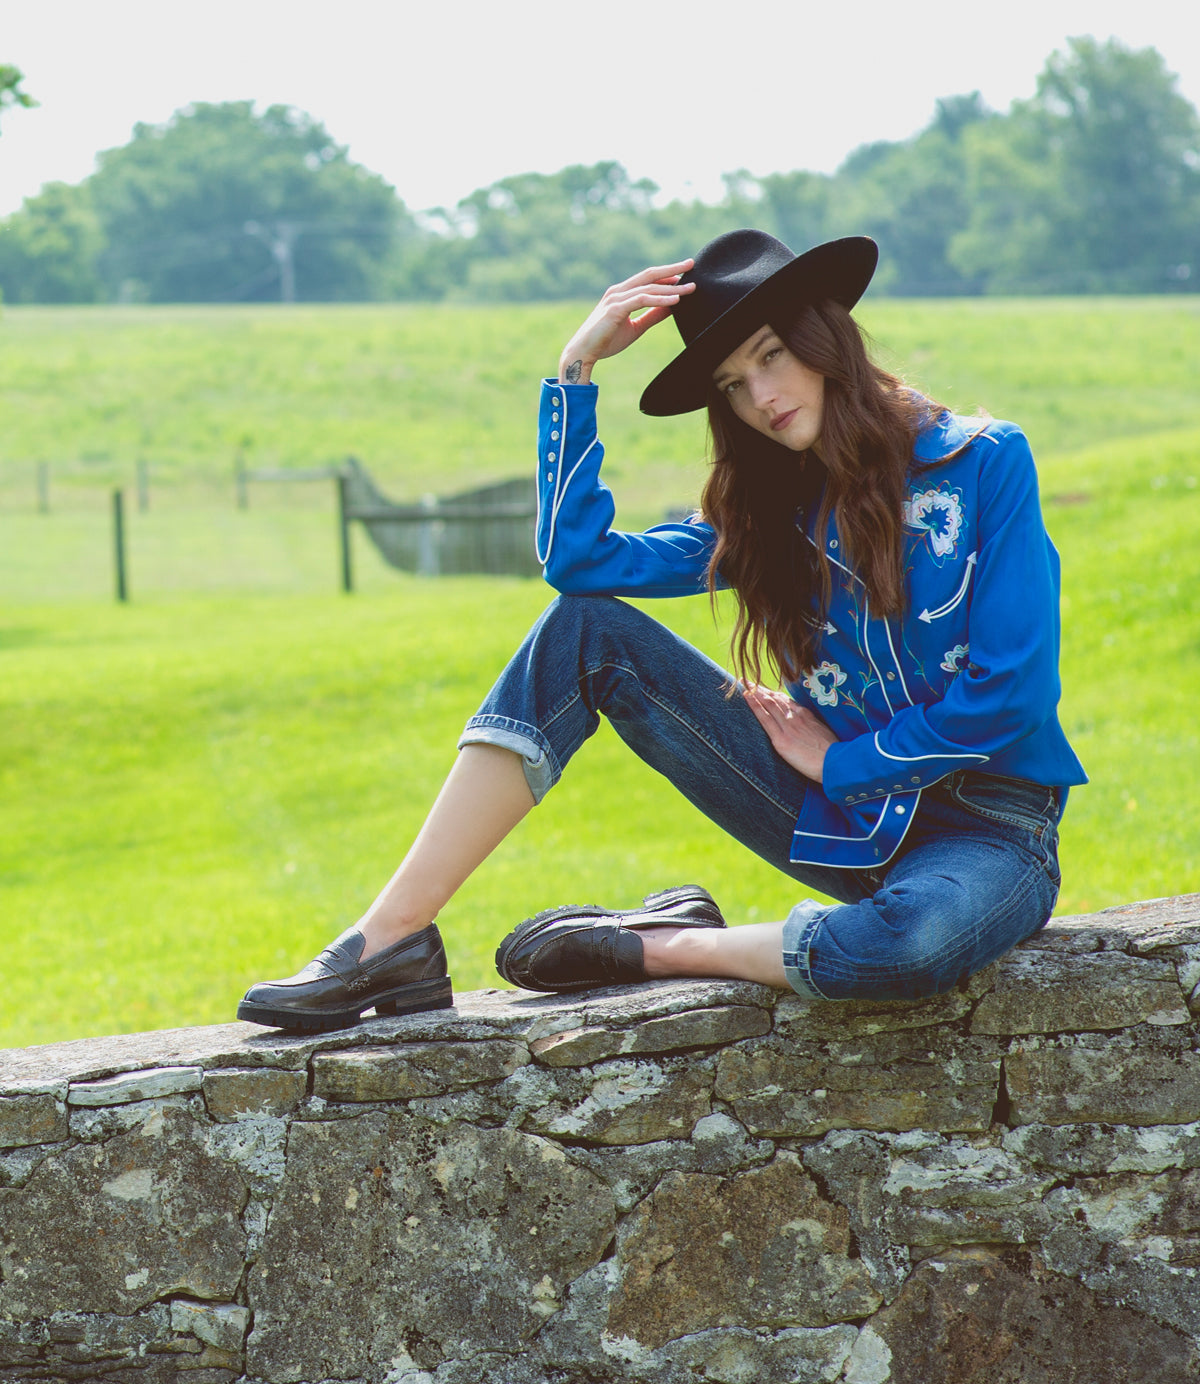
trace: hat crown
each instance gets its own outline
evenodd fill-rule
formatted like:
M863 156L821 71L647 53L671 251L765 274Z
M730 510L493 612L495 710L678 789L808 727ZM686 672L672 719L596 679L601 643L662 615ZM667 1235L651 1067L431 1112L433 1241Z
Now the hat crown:
M701 250L691 271L683 276L682 282L694 282L697 286L694 292L681 298L672 315L686 346L751 291L796 258L787 246L768 233L752 229L739 229L720 235Z
M849 237L817 245L797 256L782 242L762 230L742 229L725 233L700 249L691 272L680 280L697 284L694 291L683 295L671 310L685 347L648 385L641 398L642 412L663 417L704 407L713 369L766 322L779 325L807 304L833 299L849 310L858 302L873 274L879 254L875 242L866 236Z

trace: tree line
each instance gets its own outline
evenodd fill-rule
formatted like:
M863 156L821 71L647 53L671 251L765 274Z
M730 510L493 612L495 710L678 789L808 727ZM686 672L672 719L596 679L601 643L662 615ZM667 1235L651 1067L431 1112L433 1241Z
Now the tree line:
M129 144L100 154L96 171L80 184L51 183L0 224L0 290L8 303L421 300L518 301L590 296L644 264L677 260L719 232L746 224L766 228L797 250L841 234L873 234L884 250L876 291L901 295L1195 291L1200 285L1200 120L1157 51L1077 37L1045 63L1033 96L1000 113L988 109L977 92L939 99L930 125L908 140L872 142L855 149L834 173L727 174L719 203L659 203L657 187L612 161L505 178L450 207L414 214L383 178L352 162L320 122L294 108L239 102L189 105L164 125L137 125ZM0 106L30 105L16 68L0 66L6 79Z

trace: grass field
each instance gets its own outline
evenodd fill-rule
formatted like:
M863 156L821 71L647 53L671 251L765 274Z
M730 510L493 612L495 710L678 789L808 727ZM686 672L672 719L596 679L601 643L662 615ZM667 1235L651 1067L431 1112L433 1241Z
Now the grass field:
M487 308L409 306L6 309L0 321L0 505L6 512L34 507L34 463L51 462L56 508L96 504L112 484L132 485L137 458L150 462L156 492L169 500L172 488L230 497L233 460L240 450L250 466L314 466L355 454L406 498L525 473L533 434L533 382L556 368L558 353L586 304ZM1107 440L1199 425L1200 300L1190 298L908 301L880 300L859 313L877 341L881 357L960 412L987 411L1022 423L1041 458ZM704 436L698 418L646 419L636 409L640 388L676 349L677 337L668 325L600 369L608 466L626 521L639 522L697 494Z
M386 571L358 541L359 594L339 597L329 489L318 485L254 495L249 513L233 510L229 468L238 445L250 464L318 464L355 451L401 496L457 487L522 471L532 430L530 379L549 369L577 307L521 309L19 310L0 322L0 929L8 962L0 1045L226 1019L249 979L286 973L354 917L394 865L450 761L457 730L549 594L540 581L423 581ZM1200 313L1185 300L874 305L866 316L879 341L931 392L965 410L983 404L1026 425L1040 459L1048 523L1064 560L1064 722L1094 781L1073 795L1065 828L1063 913L1200 887L1195 706L1200 696L1200 390ZM549 901L614 897L691 879L707 882L737 921L781 915L795 887L724 840L602 730L556 792L450 906L443 918L458 988L494 983L489 957L499 933ZM604 375L612 476L628 523L643 522L699 489L695 420L666 425L639 418L629 396L672 346L650 340ZM131 517L132 605L112 604L106 505L109 485L130 484L139 455L155 465L151 512ZM655 604L654 612L719 658L724 645L703 601ZM31 470L38 459L54 463L53 513L35 514Z

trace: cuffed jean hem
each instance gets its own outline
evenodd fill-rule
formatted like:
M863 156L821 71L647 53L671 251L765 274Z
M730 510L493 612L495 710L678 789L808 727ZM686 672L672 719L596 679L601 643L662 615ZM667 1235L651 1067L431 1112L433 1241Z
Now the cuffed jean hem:
M812 981L810 957L813 940L817 930L825 921L831 910L831 905L823 905L811 900L802 900L793 907L783 925L782 942L782 961L788 983L797 994L810 999L827 999Z
M492 714L481 714L470 718L458 742L458 750L469 744L488 744L511 751L520 757L525 778L537 805L561 776L562 771L547 740L537 728L523 722Z

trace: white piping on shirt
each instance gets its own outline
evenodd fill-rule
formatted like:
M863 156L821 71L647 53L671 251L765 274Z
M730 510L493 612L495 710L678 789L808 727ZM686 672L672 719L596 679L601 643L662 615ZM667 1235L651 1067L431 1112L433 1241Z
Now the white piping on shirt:
M903 756L890 753L883 749L879 742L879 731L875 731L874 736L875 747L879 754L885 758L898 762L914 763L930 759L969 759L985 762L990 759L991 755L969 752L955 753L935 752L917 756Z
M542 510L540 475L537 491L537 511L535 533L535 557L544 568L549 561L552 552L558 514L565 499L570 482L599 440L597 434L583 452L564 480L562 465L562 445L559 450L553 495L551 499L549 533L544 555L537 540L540 533ZM565 445L568 427L567 394L560 386L562 416L561 429L561 443ZM538 462L539 470L545 463L539 455Z
M889 712L889 716L895 716L895 709L892 705L883 676L875 662L869 644L869 638L868 634L870 618L869 603L869 595L864 598L862 625L861 629L863 649L878 682Z
M875 825L868 835L857 837L849 837L828 833L803 832L798 826L793 829L793 842L808 840L825 840L855 844L863 844L872 840L885 818L892 797L890 793L882 802L882 809ZM887 858L892 859L903 843L915 818L922 790L917 790L912 794L913 802L908 811L904 829L894 848ZM862 868L862 866L838 866L826 860L819 861L833 868Z
M896 653L889 623L885 619L884 626L888 640L889 648L901 685L902 690L910 706L915 705L906 684L901 663Z

